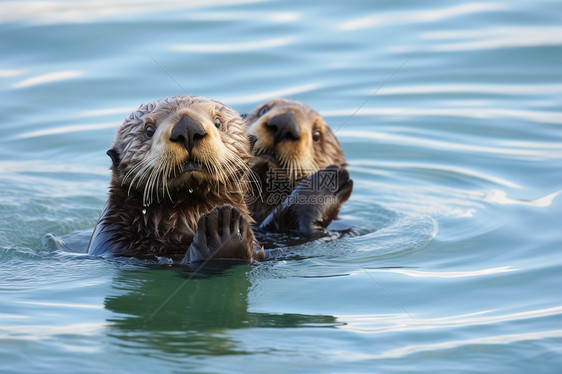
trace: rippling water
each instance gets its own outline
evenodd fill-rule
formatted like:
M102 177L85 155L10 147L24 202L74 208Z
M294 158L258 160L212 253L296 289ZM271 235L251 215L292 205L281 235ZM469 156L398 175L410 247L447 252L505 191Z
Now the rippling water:
M0 2L0 126L0 373L186 372L493 372L552 373L562 367L562 269L560 220L562 209L562 3L553 1L446 2L442 1L349 1L337 3L292 1L97 1L84 2L56 1ZM105 153L121 120L142 102L187 92L218 99L244 113L276 95L304 101L324 115L339 137L349 161L356 189L342 212L342 220L355 226L361 235L296 247L288 258L252 266L212 267L194 276L189 270L91 259L84 255L88 238L106 198L110 162Z

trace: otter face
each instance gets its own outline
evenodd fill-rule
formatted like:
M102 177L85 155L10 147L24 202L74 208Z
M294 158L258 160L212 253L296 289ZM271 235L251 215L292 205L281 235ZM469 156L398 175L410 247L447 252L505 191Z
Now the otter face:
M126 119L117 133L112 150L108 151L114 162L114 180L131 190L142 191L145 205L166 197L173 201L179 196L184 196L189 192L202 189L206 190L236 187L244 189L242 181L249 172L248 163L251 158L249 141L247 137L246 129L238 113L218 101L194 96L178 96L171 98L166 98L142 105Z
M319 170L334 164L342 166L347 165L340 145L334 134L325 121L318 113L304 103L286 99L276 98L258 107L245 118L245 122L249 127L249 133L258 137L253 149L255 157L253 164L269 162L271 167L280 167L286 169L289 173L289 177L294 181L307 177Z

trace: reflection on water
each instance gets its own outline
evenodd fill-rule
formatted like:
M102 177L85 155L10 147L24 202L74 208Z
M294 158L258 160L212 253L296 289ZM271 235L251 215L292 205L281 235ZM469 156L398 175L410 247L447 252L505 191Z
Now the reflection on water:
M230 265L223 262L188 271L184 269L141 269L121 272L113 282L114 295L106 298L104 307L114 313L107 330L107 335L119 339L120 345L135 349L199 355L234 354L249 354L225 333L230 329L269 328L332 327L340 325L333 316L319 315L253 313L248 311L248 293L251 288L251 284L246 274L251 269L244 265Z

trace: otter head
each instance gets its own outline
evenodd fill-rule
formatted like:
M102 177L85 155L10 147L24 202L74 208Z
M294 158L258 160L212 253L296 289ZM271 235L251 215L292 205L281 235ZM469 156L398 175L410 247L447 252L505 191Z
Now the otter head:
M280 167L287 170L293 182L309 176L319 170L331 165L347 166L340 144L334 134L323 118L315 111L304 103L292 100L278 98L261 105L245 117L244 121L249 127L249 133L258 137L253 147L254 159L253 166L267 161L271 167Z
M251 158L249 142L244 124L236 111L217 101L195 96L178 96L158 100L141 106L126 119L118 131L112 147L108 152L113 162L113 183L127 188L129 192L134 191L142 193L144 205L149 205L155 200L167 198L173 202L177 199L182 199L194 191L204 195L212 191L230 193L236 188L240 194L244 194L245 179L249 172L248 164Z

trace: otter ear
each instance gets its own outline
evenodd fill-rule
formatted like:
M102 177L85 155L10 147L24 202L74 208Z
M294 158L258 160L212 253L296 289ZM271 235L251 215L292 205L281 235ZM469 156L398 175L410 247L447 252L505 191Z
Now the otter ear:
M120 156L118 152L115 148L111 148L113 149L110 149L106 152L107 154L111 159L114 167L118 174L119 170L120 158Z
M253 152L253 148L254 148L256 141L257 143L258 137L256 135L250 134L247 136L249 137L250 145L250 151Z

